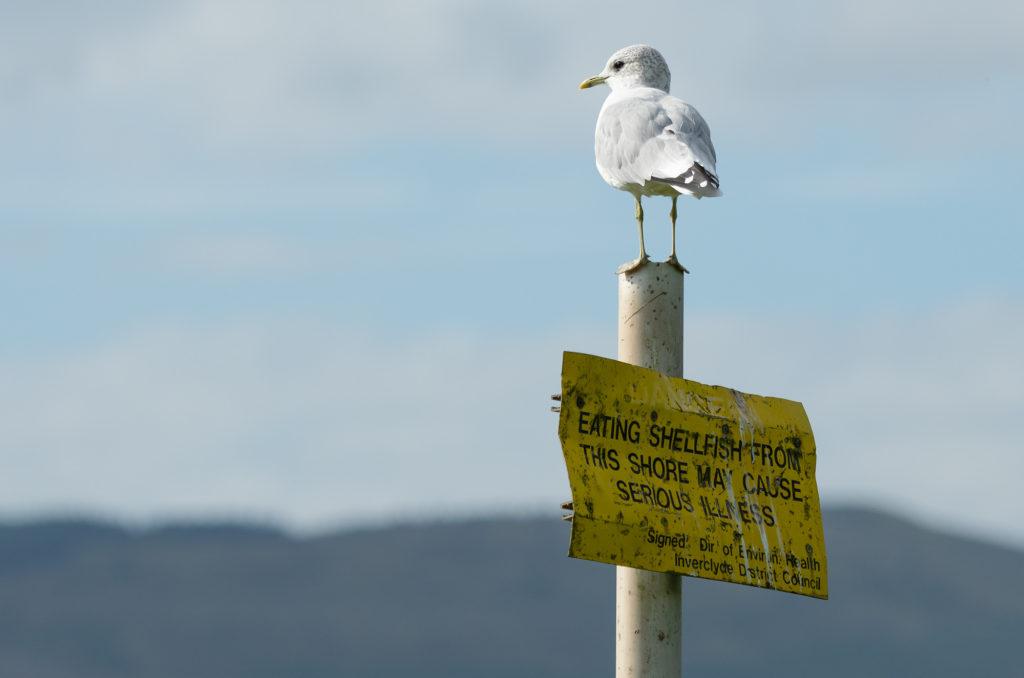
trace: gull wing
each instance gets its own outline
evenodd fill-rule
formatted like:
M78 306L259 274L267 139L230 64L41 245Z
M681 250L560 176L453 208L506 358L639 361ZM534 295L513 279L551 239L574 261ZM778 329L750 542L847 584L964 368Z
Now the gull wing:
M595 149L598 168L605 180L615 187L640 194L671 193L670 188L699 197L719 196L715 153L707 124L695 108L680 100L654 88L632 88L621 93L613 92L606 101L599 116L595 137Z

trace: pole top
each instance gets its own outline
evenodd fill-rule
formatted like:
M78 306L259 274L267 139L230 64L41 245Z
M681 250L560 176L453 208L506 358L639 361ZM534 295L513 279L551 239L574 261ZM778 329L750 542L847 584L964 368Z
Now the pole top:
M633 261L622 264L617 270L615 274L630 277L645 272L651 272L647 269L653 269L655 272L668 274L669 270L681 274L688 274L691 272L674 259L670 259L663 262L655 262L648 260L638 265Z

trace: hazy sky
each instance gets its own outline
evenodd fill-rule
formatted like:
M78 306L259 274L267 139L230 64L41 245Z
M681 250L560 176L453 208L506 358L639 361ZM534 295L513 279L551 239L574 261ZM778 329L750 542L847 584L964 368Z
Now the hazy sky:
M815 430L823 503L878 503L935 525L1024 545L1018 498L1024 457L1024 287L1021 188L1024 147L1024 5L991 1L662 3L461 1L327 2L177 2L0 2L0 519L83 512L133 521L204 516L256 517L307 530L402 516L552 510L570 495L548 396L557 391L563 349L615 357L616 266L636 256L632 198L605 185L593 165L593 127L606 89L576 90L619 47L643 41L661 49L673 71L673 93L698 106L712 128L724 198L680 203L680 257L687 266L686 363L689 378L803 402ZM658 259L668 255L668 200L646 202L648 249Z

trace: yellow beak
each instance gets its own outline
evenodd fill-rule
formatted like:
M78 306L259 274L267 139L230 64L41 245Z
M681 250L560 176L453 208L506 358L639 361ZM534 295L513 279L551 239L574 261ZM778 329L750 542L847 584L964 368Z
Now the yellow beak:
M594 76L587 79L580 84L579 88L580 90L589 88L597 85L604 84L608 76Z

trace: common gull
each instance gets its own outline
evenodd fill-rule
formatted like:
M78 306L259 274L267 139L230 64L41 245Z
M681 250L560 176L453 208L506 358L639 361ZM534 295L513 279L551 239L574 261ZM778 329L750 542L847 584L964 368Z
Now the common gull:
M697 198L721 196L715 164L716 156L707 123L694 107L669 94L671 72L659 51L647 45L633 45L614 52L601 73L584 81L580 90L607 83L611 90L599 113L595 134L595 151L597 168L606 182L615 188L630 192L635 199L641 251L637 259L620 267L619 273L635 270L650 260L644 248L642 196L671 196L672 252L667 262L685 271L676 258L675 224L677 215L676 200L681 193Z

